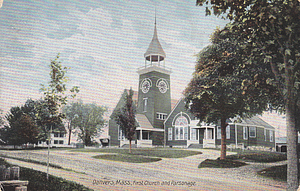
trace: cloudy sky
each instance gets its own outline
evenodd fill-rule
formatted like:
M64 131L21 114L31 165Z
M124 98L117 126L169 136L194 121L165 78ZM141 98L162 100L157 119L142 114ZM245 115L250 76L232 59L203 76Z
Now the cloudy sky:
M11 107L23 104L28 98L39 99L42 95L39 90L42 84L46 84L49 80L49 63L59 53L63 65L71 68L66 75L70 78L69 86L76 85L80 87L80 92L77 97L88 103L94 102L100 105L104 105L113 109L125 87L137 90L138 80L137 68L144 66L144 55L151 41L154 27L155 7L156 7L158 37L163 48L166 53L166 66L172 68L171 85L172 98L178 99L182 96L182 92L191 78L194 68L196 59L195 54L210 43L209 38L211 33L218 27L223 27L228 21L212 16L205 16L205 7L195 7L196 0L170 0L166 1L142 0L129 1L115 0L111 1L97 0L20 0L16 1L4 0L0 12L0 86L0 108L6 113Z

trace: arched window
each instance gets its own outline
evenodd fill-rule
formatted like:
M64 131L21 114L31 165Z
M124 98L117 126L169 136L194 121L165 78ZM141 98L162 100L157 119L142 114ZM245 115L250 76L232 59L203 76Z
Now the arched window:
M187 140L188 138L188 122L187 118L183 116L180 116L176 119L175 124L175 140Z
M175 126L187 126L188 125L188 121L186 117L182 116L181 116L177 118L175 122Z

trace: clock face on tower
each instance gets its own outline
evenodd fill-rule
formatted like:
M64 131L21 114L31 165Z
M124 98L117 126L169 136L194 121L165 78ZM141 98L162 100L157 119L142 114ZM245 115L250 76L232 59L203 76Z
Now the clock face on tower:
M169 88L168 85L167 80L166 80L162 78L161 78L157 81L156 86L157 88L158 86L159 91L162 93L166 93Z
M141 89L143 93L147 93L151 87L152 85L152 83L150 79L148 78L144 78L146 79L142 79L144 80L142 81L140 89Z

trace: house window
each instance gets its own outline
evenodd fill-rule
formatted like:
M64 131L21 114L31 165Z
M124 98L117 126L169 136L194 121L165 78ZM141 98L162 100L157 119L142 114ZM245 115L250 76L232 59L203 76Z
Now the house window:
M54 137L58 137L58 133L54 133Z
M148 98L144 98L143 101L143 111L146 112L147 110L147 106Z
M271 130L269 131L270 135L270 142L273 142L273 131Z
M168 139L169 141L172 140L172 128L168 128Z
M246 140L248 139L248 129L245 125L243 128L243 139Z
M58 144L58 140L54 140L54 144Z
M191 129L191 140L197 140L197 129Z
M204 130L204 139L213 139L213 129L209 128L208 128Z
M249 137L251 138L255 138L256 136L256 127L249 127Z
M182 116L181 116L177 118L175 122L175 140L187 140L188 138L188 121L186 117Z
M64 137L64 133L60 133L59 136L60 137Z
M226 139L230 139L230 125L229 125L227 126L226 127Z
M167 118L167 114L165 113L156 113L157 117L157 119L164 120Z
M267 132L265 128L264 131L264 140L267 141Z
M64 141L63 140L59 140L59 144L64 144Z
M221 139L221 127L218 126L217 129L217 139Z

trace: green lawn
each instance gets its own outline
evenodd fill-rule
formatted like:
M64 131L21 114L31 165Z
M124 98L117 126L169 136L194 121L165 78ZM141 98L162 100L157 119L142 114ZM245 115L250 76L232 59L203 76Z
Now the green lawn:
M147 157L137 155L119 154L105 154L101 155L93 156L93 158L100 159L116 161L126 162L135 163L141 163L156 162L162 160L161 158Z
M266 177L272 178L276 180L285 181L287 181L287 165L278 165L280 166L275 166L268 168L262 170L258 172L258 174ZM299 168L299 172L300 174L300 170ZM300 166L300 163L299 164Z
M198 166L198 168L235 168L240 167L248 164L244 163L246 162L237 161L229 159L222 160L216 159L218 160L206 159L205 161L201 162Z
M20 167L20 180L28 180L29 182L27 189L30 190L48 191L51 190L71 190L92 191L92 190L84 186L71 181L66 180L62 178L49 175L49 180L47 181L46 177L46 173L38 171L28 168ZM5 159L0 158L0 165L4 165L7 167L12 166L11 164L7 163Z
M260 162L265 163L270 162L274 162L287 160L286 155L285 153L272 152L266 151L239 151L238 153L234 155L230 155L226 156L226 159L238 160L256 162Z
M188 150L186 149L163 148L133 148L131 154L129 153L129 149L117 148L103 148L99 149L79 149L73 150L71 151L82 152L92 152L111 153L127 155L136 155L152 157L169 158L181 158L199 154L203 154L201 152Z

